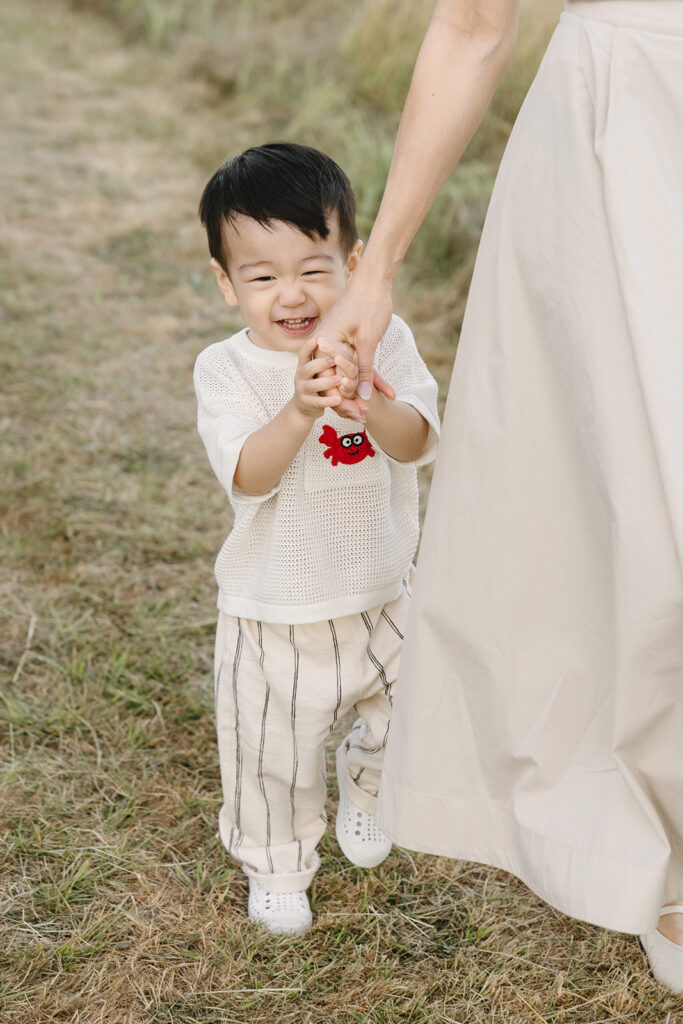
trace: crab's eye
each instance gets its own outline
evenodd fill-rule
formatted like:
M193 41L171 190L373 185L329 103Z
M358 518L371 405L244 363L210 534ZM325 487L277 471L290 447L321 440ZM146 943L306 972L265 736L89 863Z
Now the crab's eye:
M355 434L353 437L353 442L355 446L359 446L362 445L363 441L363 435L361 434Z
M348 448L352 447L353 442L353 438L349 436L346 436L341 439L341 446Z

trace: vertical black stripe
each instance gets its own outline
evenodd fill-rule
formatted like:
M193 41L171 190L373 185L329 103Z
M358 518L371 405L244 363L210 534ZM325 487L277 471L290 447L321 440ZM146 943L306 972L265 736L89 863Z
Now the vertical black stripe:
M257 624L258 642L260 654L259 659L259 667L264 679L265 689L258 760L258 779L260 790L264 799L266 815L266 856L270 872L274 874L274 870L270 848L271 842L271 814L266 792L263 771L263 763L266 733L267 716L270 696L270 684L263 671L265 654L263 644L263 635L262 624L259 620Z
M289 634L294 658L292 691L290 715L290 720L292 739L292 780L290 788L290 798L292 838L296 841L295 824L295 792L298 769L298 750L296 732L296 702L298 685L299 663L299 653L295 643L294 627L290 626ZM299 844L299 861L301 861L301 844Z
M328 620L333 642L335 659L336 675L337 699L333 714L333 720L329 731L332 732L337 721L338 715L342 700L342 688L341 665L339 646L336 631L333 620Z
M391 701L390 691L392 686L388 681L385 670L383 666L374 654L370 645L370 641L373 631L372 623L366 612L362 612L361 614L369 635L369 639L366 651L371 662L378 672L384 689L385 694Z
M235 781L234 803L235 823L238 832L235 850L240 846L242 838L241 825L241 799L242 777L242 754L240 742L240 726L237 684L243 644L243 636L241 619L237 618L238 633L233 662L232 682L235 726L236 748Z

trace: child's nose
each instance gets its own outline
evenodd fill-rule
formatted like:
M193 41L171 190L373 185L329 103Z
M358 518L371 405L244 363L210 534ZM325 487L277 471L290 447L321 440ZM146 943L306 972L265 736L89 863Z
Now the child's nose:
M304 303L306 297L301 283L297 281L291 282L284 282L281 289L280 296L280 301L282 305L289 307L295 307Z

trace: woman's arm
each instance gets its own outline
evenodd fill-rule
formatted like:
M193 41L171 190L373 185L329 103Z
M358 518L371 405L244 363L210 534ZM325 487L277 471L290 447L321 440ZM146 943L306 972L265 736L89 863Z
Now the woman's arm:
M438 0L419 54L398 131L394 153L381 206L362 259L342 298L321 325L321 336L350 341L359 353L359 396L367 400L372 393L374 351L391 318L391 286L408 247L438 193L480 123L516 43L518 0Z

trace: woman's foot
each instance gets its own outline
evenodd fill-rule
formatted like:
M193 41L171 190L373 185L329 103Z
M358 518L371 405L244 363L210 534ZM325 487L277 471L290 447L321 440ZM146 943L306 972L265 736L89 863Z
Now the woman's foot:
M263 925L273 935L295 935L302 934L310 928L312 923L312 915L306 891L278 893L269 891L255 877L249 876L249 887L248 914L251 923Z
M646 952L654 978L676 994L683 994L683 904L676 903L665 906L662 910L657 929L640 936L641 942Z
M671 904L663 908L666 913L663 912L659 919L658 930L671 941L683 947L683 905Z

